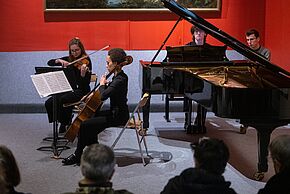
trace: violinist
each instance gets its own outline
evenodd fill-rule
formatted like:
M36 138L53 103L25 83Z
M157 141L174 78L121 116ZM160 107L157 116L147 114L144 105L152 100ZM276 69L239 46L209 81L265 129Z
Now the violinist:
M72 103L77 102L85 95L90 91L90 79L91 75L92 65L90 58L84 56L87 56L84 46L79 38L74 38L69 41L68 47L69 51L69 56L65 56L60 58L48 60L48 66L61 66L65 68L64 70L67 78L73 90L72 92L68 92L62 93L57 95L56 99L57 103L57 121L60 122L59 133L64 133L71 122L72 116L72 112L73 106L67 107L62 106L67 103ZM53 122L53 101L51 97L45 102L45 106L47 111L49 122ZM82 60L77 60L81 58L85 58Z
M102 109L97 111L93 117L81 122L80 128L78 134L78 140L77 147L74 153L62 161L63 165L68 165L79 164L83 149L87 146L98 142L98 134L104 130L109 127L116 126L125 125L129 118L129 113L127 101L128 83L128 77L122 69L122 64L126 63L126 54L124 50L120 48L114 48L109 50L108 54L106 58L106 67L109 73L113 73L113 77L111 82L108 82L107 78L104 74L100 79L100 85L98 89L100 93L101 100L103 101L109 98L110 100L110 107L107 111Z

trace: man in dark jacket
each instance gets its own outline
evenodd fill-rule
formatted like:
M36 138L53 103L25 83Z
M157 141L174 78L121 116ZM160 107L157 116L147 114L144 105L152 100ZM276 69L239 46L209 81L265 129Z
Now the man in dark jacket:
M289 194L290 192L290 160L290 136L288 135L282 135L277 137L270 143L269 148L270 153L273 161L274 169L276 174L272 177L269 179L264 188L259 190L258 194L271 194L275 193L284 194Z
M222 140L215 139L203 138L196 144L192 144L194 151L195 168L189 168L185 170L179 175L169 180L169 181L160 194L185 194L189 193L194 194L235 194L236 192L230 187L231 183L225 180L222 174L224 173L226 165L229 159L229 151L227 147Z

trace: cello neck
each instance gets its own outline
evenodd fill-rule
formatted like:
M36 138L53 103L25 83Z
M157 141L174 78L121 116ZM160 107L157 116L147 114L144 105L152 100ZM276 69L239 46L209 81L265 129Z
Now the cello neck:
M133 57L129 55L128 54L125 58L125 60L121 63L117 65L121 67L131 64L133 61ZM88 96L96 90L100 85L100 83L98 83L86 96L86 98L84 98L84 102L86 100ZM106 79L107 79L114 73L117 66L115 68L106 75Z

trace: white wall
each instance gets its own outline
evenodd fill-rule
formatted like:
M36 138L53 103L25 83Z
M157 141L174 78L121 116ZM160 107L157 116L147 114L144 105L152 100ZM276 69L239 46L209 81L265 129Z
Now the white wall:
M37 93L31 81L30 75L34 74L34 67L39 66L47 66L47 61L52 58L57 58L68 54L67 52L61 51L47 52L0 52L0 64L2 68L0 75L0 106L3 113L3 107L7 108L24 105L43 105L46 98L41 99ZM127 51L127 54L132 56L134 60L132 64L124 67L124 71L128 74L129 79L129 83L128 104L136 104L139 100L142 94L142 68L138 61L140 60L151 61L156 52L155 50L151 51ZM93 66L93 72L100 76L106 72L105 64L105 58L108 51L101 51L91 55ZM151 104L164 104L163 99L165 98L160 95L156 95L152 97ZM242 56L232 50L227 52L228 59L242 59ZM162 61L165 57L166 53L165 51L161 51L155 61ZM89 54L94 51L88 51Z

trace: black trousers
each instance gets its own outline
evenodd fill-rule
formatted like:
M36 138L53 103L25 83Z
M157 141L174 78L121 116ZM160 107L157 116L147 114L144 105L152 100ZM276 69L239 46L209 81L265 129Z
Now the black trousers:
M121 120L115 118L119 118L122 116L117 116L113 115L113 112L109 110L105 110L103 111L98 111L94 117L84 121L81 123L79 132L78 137L77 150L76 148L75 155L79 160L81 156L85 147L95 143L98 143L98 134L105 130L107 128L115 126L125 125L129 118L129 114L127 113L122 114L128 115L128 118L127 116Z
M57 108L57 121L61 123L62 124L67 125L71 123L72 116L72 112L73 106L67 107L63 107L63 104L67 103L71 103L78 102L84 95L84 94L81 90L77 90L73 92L67 92L59 94L56 94ZM48 116L48 119L50 123L53 122L53 97L50 97L50 98L46 100L45 105Z

